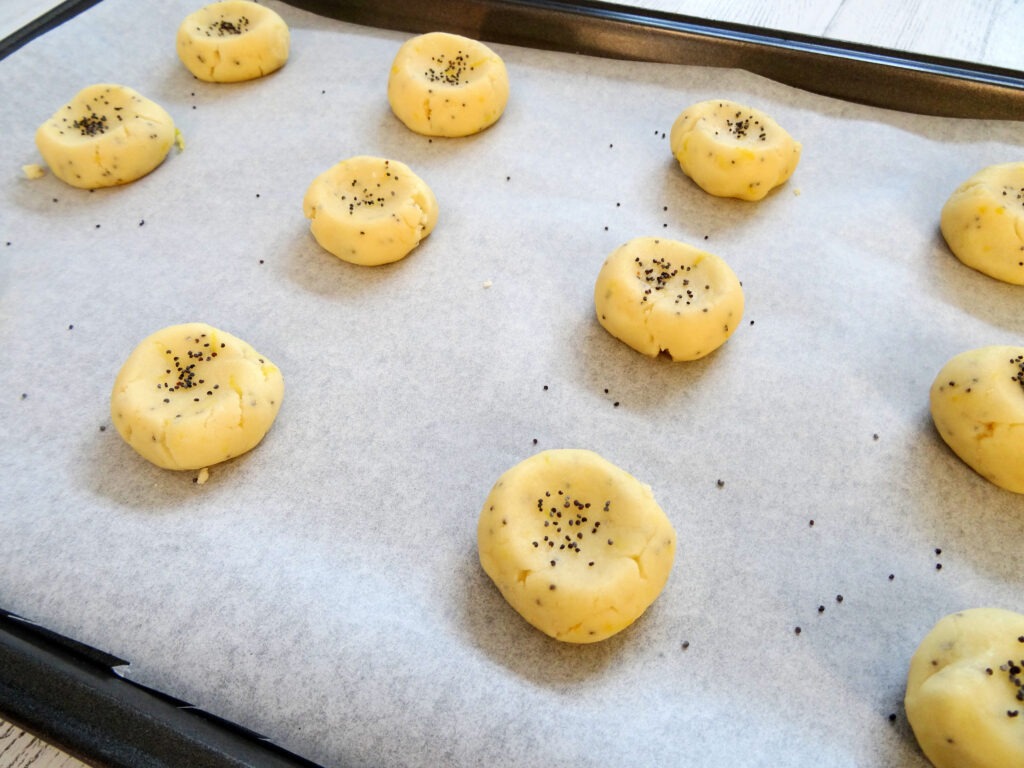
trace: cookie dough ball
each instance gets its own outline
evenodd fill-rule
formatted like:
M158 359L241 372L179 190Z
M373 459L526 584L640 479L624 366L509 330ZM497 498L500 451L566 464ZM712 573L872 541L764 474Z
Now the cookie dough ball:
M725 260L678 241L662 238L642 237L629 241L609 255L600 269L594 288L594 301L598 321L609 333L644 355L654 356L666 351L674 361L690 361L706 356L726 342L741 321L744 308L744 294L738 279Z
M949 198L941 211L940 228L944 238L955 256L965 264L989 276L1008 283L1024 285L1024 162L1016 162L987 167L964 182Z
M530 624L555 639L575 643L590 643L605 639L632 624L659 595L667 581L674 559L676 536L671 523L656 502L650 487L591 451L566 449L545 451L527 459L505 472L497 481L484 504L477 527L480 564L508 602Z
M101 83L86 87L37 129L35 137L37 147L46 163L58 178L75 187L86 189L102 188L128 183L148 174L163 162L175 140L175 128L173 120L163 108L132 89L122 85Z
M428 136L461 137L480 132L494 124L503 114L509 95L509 81L505 64L497 54L481 42L449 33L433 32L410 39L401 46L392 64L388 84L388 100L395 115L412 131Z
M711 195L754 201L763 199L772 189L786 182L792 175L800 159L801 146L775 121L760 110L725 100L710 100L694 104L679 115L671 129L670 146L684 173Z
M209 82L239 82L258 78L276 71L285 64L289 56L290 34L286 23L276 12L259 4L245 0L224 0L204 7L186 17L178 29L176 44L178 56L191 73L198 79Z
M954 357L938 372L930 391L930 408L934 423L941 437L957 455L976 472L1000 487L1018 493L1024 493L1024 347L1006 346L991 346L964 352Z
M1020 731L1024 725L1024 615L1006 610L991 608L977 608L956 613L941 619L922 641L912 658L908 674L905 704L907 716L921 749L936 768L1004 768L1024 765L1024 740Z
M166 327L142 341L123 365L114 384L110 406L112 421L119 433L140 455L162 468L180 470L201 469L238 456L256 447L270 428L283 400L283 379L278 368L239 338L200 322Z
M433 230L438 216L437 200L428 185L402 162L371 156L358 156L340 162L317 177L307 190L303 204L304 215L311 220L311 231L318 243L325 249L342 260L361 265L378 265L401 260Z

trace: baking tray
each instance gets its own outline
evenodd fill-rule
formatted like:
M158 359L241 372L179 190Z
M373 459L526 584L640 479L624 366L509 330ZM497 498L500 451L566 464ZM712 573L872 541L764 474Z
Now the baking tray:
M129 662L48 630L0 608L0 713L8 720L93 765L111 766L184 765L217 768L252 764L277 768L312 768L314 764L280 748L256 734L174 698L122 678L116 670Z
M0 42L0 61L32 40L100 2L100 0L64 0L20 29L13 32Z
M1024 113L1024 78L1017 72L816 39L598 3L480 2L464 0L450 3L291 3L298 7L351 22L412 32L442 29L497 42L605 56L674 63L703 64L744 69L821 94L904 111L947 116L1018 120ZM10 719L91 762L107 765L176 764L210 765L231 764L313 765L246 730L202 712L189 704L126 680L116 672L124 660L66 639L4 611L0 612L1 712ZM89 5L96 1L64 4L46 20L0 44L4 56Z

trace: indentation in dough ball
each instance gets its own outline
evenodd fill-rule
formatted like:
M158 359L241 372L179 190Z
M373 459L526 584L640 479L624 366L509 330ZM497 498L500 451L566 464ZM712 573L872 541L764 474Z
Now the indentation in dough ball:
M484 503L478 522L478 548L481 565L506 600L528 623L555 639L575 643L594 643L623 630L643 614L664 588L674 561L676 537L671 523L656 502L650 487L592 451L573 449L543 451L513 466L498 479Z
M744 308L743 290L735 274L725 261L714 255L677 241L663 238L643 237L632 240L615 250L603 263L595 284L594 301L598 321L609 333L641 353L653 356L665 351L675 361L695 360L708 355L727 341L741 321Z
M707 100L693 105L682 112L672 126L670 138L671 149L684 173L711 195L754 201L763 199L772 189L784 183L790 178L799 162L801 147L781 126L761 110L726 100Z
M957 188L943 206L940 217L940 226L943 236L954 255L966 265L996 279L1013 284L1024 285L1024 161L986 167Z
M280 69L288 60L290 44L290 33L285 21L273 10L247 0L226 0L208 5L187 16L179 27L176 40L177 53L182 62L195 77L206 82L241 82L261 77Z
M391 68L388 83L388 100L395 115L412 131L428 136L461 137L477 133L491 126L502 116L509 97L509 78L504 62L494 51L481 42L454 34L435 32L415 37L405 42L398 51Z

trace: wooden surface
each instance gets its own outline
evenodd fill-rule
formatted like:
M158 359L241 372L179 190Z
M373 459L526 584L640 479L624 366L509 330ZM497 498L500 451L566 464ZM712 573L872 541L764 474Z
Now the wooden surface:
M822 37L968 61L1024 71L1024 47L1020 43L1019 31L1024 23L1024 2L1013 0L777 0L771 2L756 2L752 0L629 0L629 4L639 7Z
M9 768L78 768L84 764L37 738L6 722L0 720L0 767Z
M1024 26L1024 0L778 0L768 3L757 0L631 0L633 6L723 21L755 25L761 27L968 61L1024 71L1024 45L1020 44L1019 32ZM0 768L27 766L34 768L74 768L83 764L37 738L0 719ZM37 0L4 0L0 5L0 37L4 37L48 7Z

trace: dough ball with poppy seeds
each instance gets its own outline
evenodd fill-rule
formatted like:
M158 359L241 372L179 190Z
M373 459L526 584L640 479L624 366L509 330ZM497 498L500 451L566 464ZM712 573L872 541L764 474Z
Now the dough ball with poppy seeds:
M400 47L390 70L387 94L392 111L410 130L427 136L462 137L480 132L494 124L503 115L509 96L509 76L503 60L488 46L478 41L451 33L433 32L411 38Z
M179 27L176 39L177 53L182 62L195 77L206 82L239 82L259 78L280 69L288 60L290 49L290 30L281 16L271 9L247 0L225 0L205 6L186 17Z
M930 410L937 432L956 455L979 474L998 486L1017 493L1024 493L1024 347L995 345L966 351L955 355L937 373L930 390Z
M678 116L671 129L670 147L684 173L709 194L752 201L762 200L774 188L786 182L792 175L799 161L802 147L774 120L761 110L726 100L715 99L700 102L689 107Z
M656 501L650 487L592 451L576 449L557 449L540 452L506 471L495 483L483 506L478 523L478 548L481 565L508 603L529 623L554 639L574 643L593 643L607 638L630 626L657 598L667 582L674 561L676 536L673 526Z
M162 107L129 87L110 83L99 83L82 89L36 130L35 138L37 147L53 174L71 186L86 189L104 188L132 182L151 172L163 162L175 141L176 131L172 118Z
M257 446L275 421L283 398L284 382L279 368L245 342L235 336L202 323L190 323L166 327L143 340L127 358L116 378L110 400L111 420L119 433L140 455L159 467L178 470L202 469L238 456Z
M304 214L309 219L312 235L323 248L344 261L371 266L395 262L405 257L433 231L438 217L438 203L429 186L404 163L374 156L356 156L340 162L318 176L308 187L303 203Z
M595 281L594 301L598 322L612 335L641 353L654 357L665 351L675 361L696 360L709 354L726 342L739 325L744 309L744 294L737 276L723 259L678 241L662 238L642 237L633 239L615 250L604 262Z
M944 616L925 636L912 656L906 684L905 705L907 717L920 747L935 768L1004 768L1024 765L1024 740L1021 736L1024 718L1024 614L998 608L975 608Z
M1024 162L1013 162L986 167L965 181L952 193L940 212L940 228L944 239L956 257L966 265L993 278L1012 284L1024 285Z

